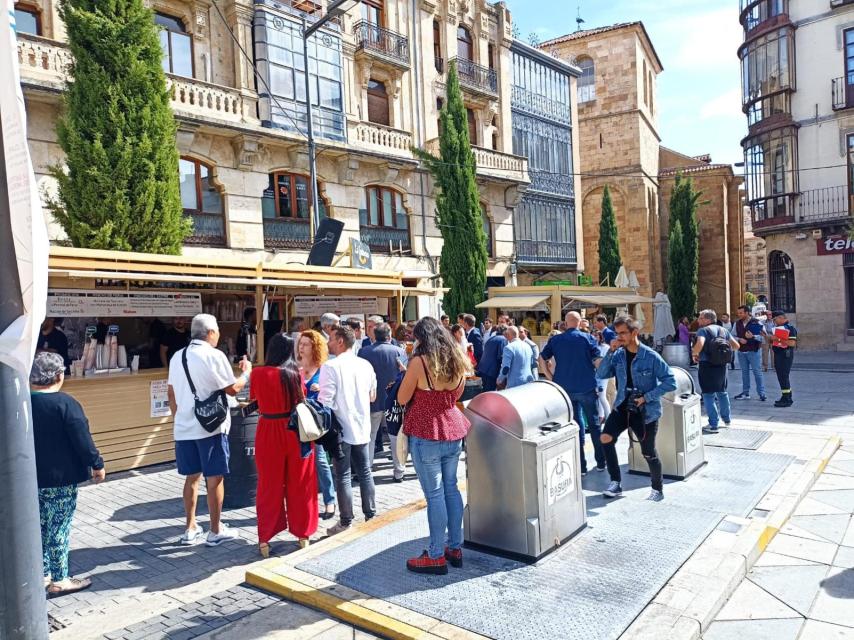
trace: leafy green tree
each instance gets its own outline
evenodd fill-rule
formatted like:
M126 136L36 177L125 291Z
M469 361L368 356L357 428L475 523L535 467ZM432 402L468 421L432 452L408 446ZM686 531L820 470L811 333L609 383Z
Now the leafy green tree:
M677 221L682 234L681 255L679 269L680 279L675 282L669 279L669 286L679 286L684 290L677 296L685 302L680 315L692 316L696 313L698 282L699 256L699 231L697 217L697 211L700 205L701 192L696 191L691 179L678 174L675 179L675 183L670 202L670 217L671 231ZM671 300L674 293L670 290ZM673 266L672 260L668 263Z
M178 254L193 224L183 216L178 179L178 155L175 139L176 129L161 63L162 54L152 12L139 0L63 0L60 8L74 60L64 98L64 112L57 125L58 141L65 154L65 166L53 166L51 172L58 182L57 198L48 200L48 206L74 246L92 248Z
M607 280L608 284L612 286L622 264L620 254L617 224L608 186L605 185L601 208L602 212L599 227L598 249L599 253L599 282Z
M689 289L686 285L686 281L683 239L683 233L680 221L676 219L671 221L668 249L668 295L671 305L671 312L676 320L684 316L693 317L693 308L689 293Z
M432 174L439 188L437 202L436 221L444 242L440 260L440 273L444 286L449 289L443 303L446 312L452 317L459 313L473 313L476 304L483 300L486 283L486 271L488 263L487 240L482 223L479 192L476 181L476 164L469 137L467 118L457 73L456 64L453 60L449 66L445 104L441 111L440 153L437 157L422 149L412 149Z
M757 303L757 298L751 291L747 291L744 297L745 301L745 305L751 308Z

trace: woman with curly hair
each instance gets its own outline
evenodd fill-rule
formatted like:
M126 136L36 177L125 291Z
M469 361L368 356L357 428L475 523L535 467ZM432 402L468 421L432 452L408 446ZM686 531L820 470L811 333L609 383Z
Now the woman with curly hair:
M425 317L414 326L413 334L416 344L406 373L398 392L398 402L404 406L409 405L405 414L403 432L409 439L409 447L417 474L427 501L427 511L430 534L429 548L420 555L407 561L407 569L417 573L447 574L447 561L454 567L462 567L462 536L463 502L457 483L457 469L463 441L471 425L456 405L464 390L466 376L471 370L471 364L450 333L435 318Z
M316 399L319 391L320 367L328 360L328 347L326 341L318 331L308 330L302 332L299 338L297 350L298 363L302 372L305 383L306 398ZM318 485L324 501L324 508L320 514L320 518L326 520L333 518L336 512L336 496L332 473L327 453L320 443L315 443L315 457Z

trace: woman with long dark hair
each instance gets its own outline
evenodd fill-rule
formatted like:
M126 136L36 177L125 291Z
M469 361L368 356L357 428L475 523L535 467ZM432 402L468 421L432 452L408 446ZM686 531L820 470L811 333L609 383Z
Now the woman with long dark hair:
M409 439L409 450L426 499L430 539L429 547L420 556L407 560L407 569L417 573L446 574L448 561L453 567L462 567L462 536L463 502L457 483L457 469L463 441L471 425L455 404L464 391L466 375L471 371L471 364L450 333L435 318L425 317L416 324L413 331L415 342L413 354L398 393L398 402L405 406L409 404L404 419L403 432Z
M257 400L260 415L255 444L255 457L258 475L256 505L259 552L265 559L270 554L270 539L286 529L299 540L300 546L307 546L311 535L316 532L318 524L317 483L313 450L303 459L301 452L301 446L297 433L288 428L291 412L304 397L303 381L294 359L294 340L288 336L277 334L270 340L264 366L253 368L250 379L250 399Z

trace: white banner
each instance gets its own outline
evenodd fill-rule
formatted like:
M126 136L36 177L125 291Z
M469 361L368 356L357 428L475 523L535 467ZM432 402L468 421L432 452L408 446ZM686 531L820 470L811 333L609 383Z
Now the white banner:
M47 266L49 246L46 226L27 144L25 104L20 85L14 15L14 0L3 0L0 4L5 10L6 18L1 24L8 25L7 34L0 33L0 104L7 185L0 186L0 198L8 194L11 217L11 226L24 309L24 314L7 327L0 336L0 361L17 369L24 377L28 378L41 321L44 316L47 287Z
M351 314L376 315L378 311L377 297L342 297L320 296L315 297L305 296L296 296L294 300L295 308L295 315L302 316L316 317L328 313L333 313L338 315Z
M50 289L47 295L47 316L67 318L74 317L104 317L108 318L131 317L191 317L202 312L201 295L197 293L128 292L122 291L68 290Z

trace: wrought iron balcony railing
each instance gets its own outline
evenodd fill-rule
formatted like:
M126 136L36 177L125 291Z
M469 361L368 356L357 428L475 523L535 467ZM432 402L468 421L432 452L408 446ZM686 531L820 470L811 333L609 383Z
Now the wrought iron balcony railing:
M367 226L363 224L360 228L361 241L369 245L372 252L383 253L390 253L400 251L407 252L411 250L410 230L385 227Z
M310 225L308 220L285 218L265 218L263 222L264 226L264 243L266 249L308 249L310 245Z
M460 83L463 87L495 95L498 91L497 86L497 75L495 70L477 64L470 60L455 57Z
M798 201L798 222L807 223L816 223L843 220L851 217L852 207L852 199L847 186L835 186L805 191L801 192Z
M525 264L572 265L577 263L576 244L572 242L564 242L552 241L544 242L537 240L516 239L516 252L518 262Z
M183 242L187 245L215 247L226 247L225 223L224 216L220 214L208 214L195 211L185 210L184 214L192 220L193 224L193 233Z
M379 54L401 65L409 66L410 62L408 38L402 35L369 22L362 20L357 23L354 28L357 44L357 49Z
M832 79L832 106L833 110L841 110L854 108L854 74L849 78L844 76L839 78Z

